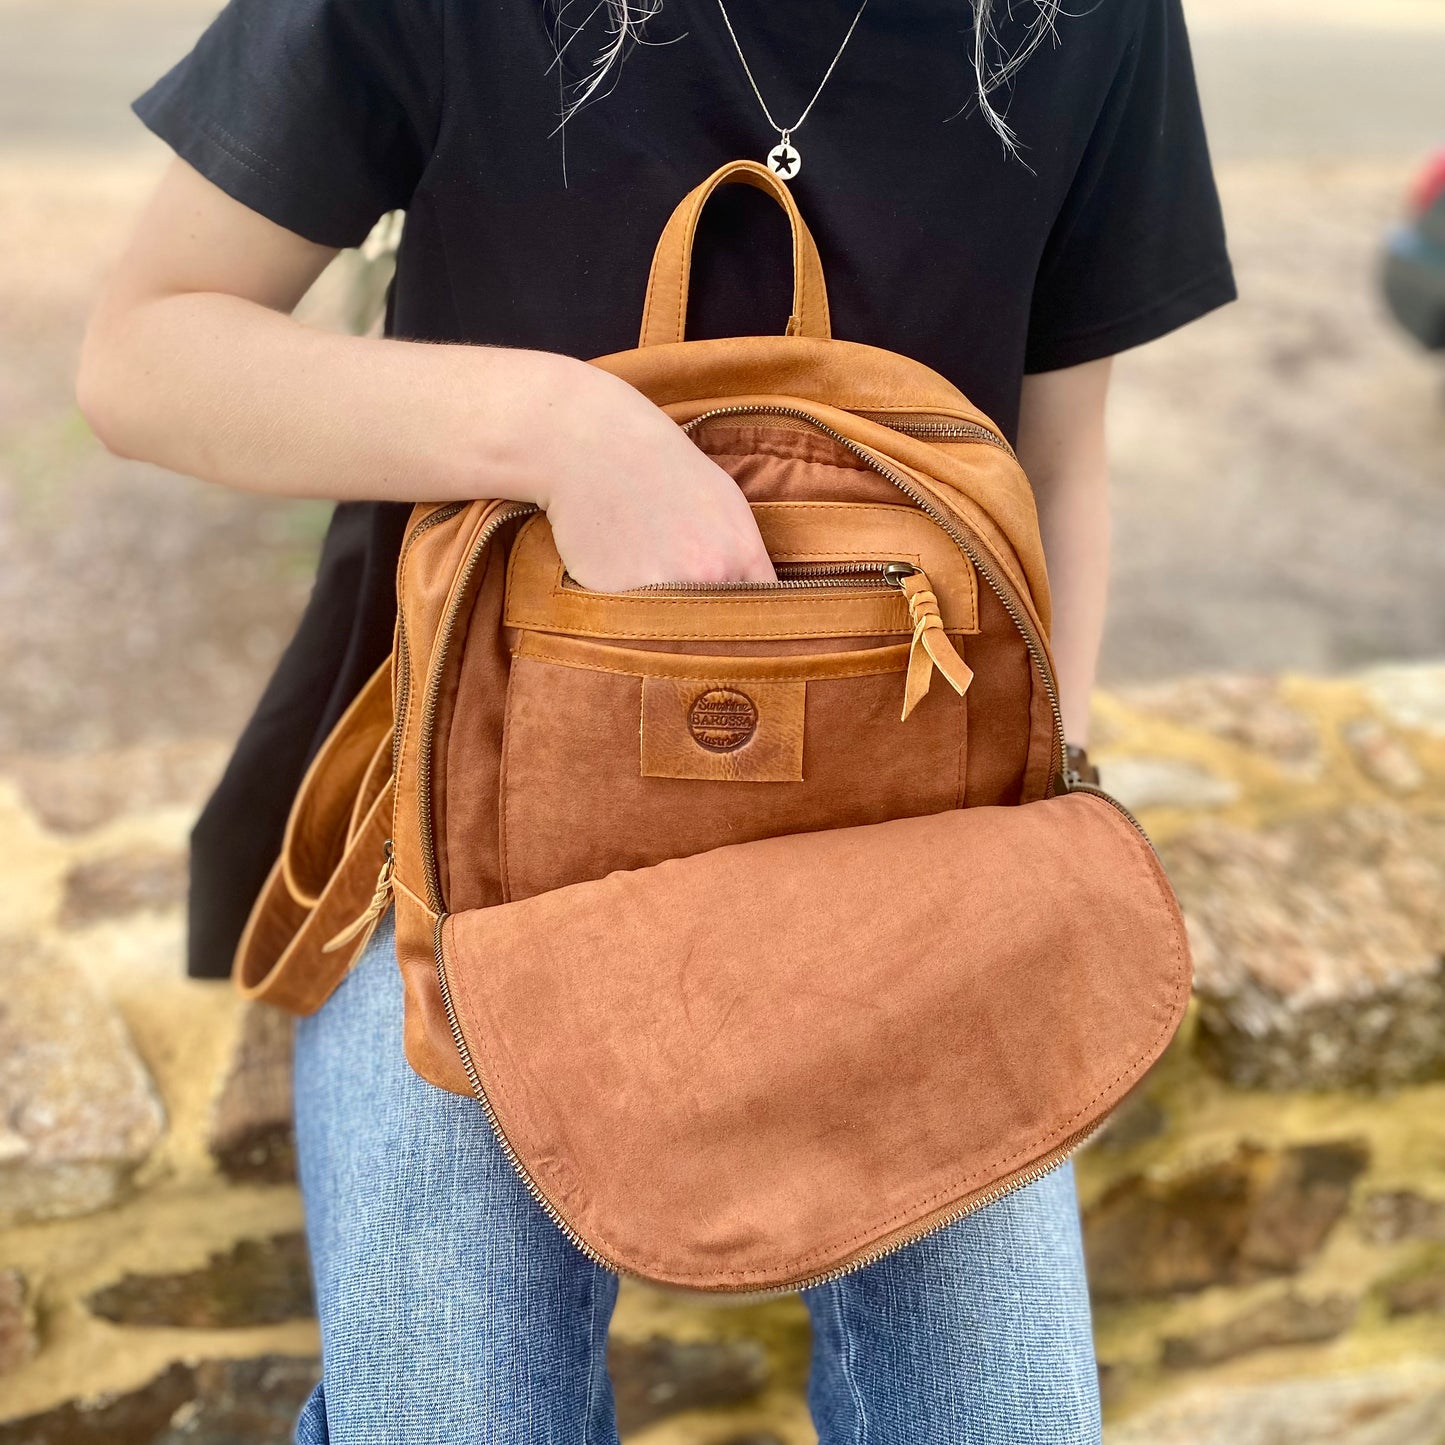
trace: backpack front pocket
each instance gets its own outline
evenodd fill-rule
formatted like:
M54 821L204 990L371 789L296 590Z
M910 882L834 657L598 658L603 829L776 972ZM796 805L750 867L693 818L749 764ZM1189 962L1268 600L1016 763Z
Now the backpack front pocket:
M965 638L978 630L977 580L968 562L942 531L915 507L857 503L754 503L753 512L779 577L774 583L660 584L615 594L588 590L567 575L543 515L521 527L507 562L503 620L510 658L503 730L498 823L501 895L508 900L736 842L942 811L963 804L967 731Z
M899 716L912 646L907 641L823 651L728 654L620 647L590 639L524 632L513 655L504 728L501 816L502 879L505 898L518 899L578 881L743 841L941 811L962 805L966 757L966 706L951 688L933 687L904 722Z

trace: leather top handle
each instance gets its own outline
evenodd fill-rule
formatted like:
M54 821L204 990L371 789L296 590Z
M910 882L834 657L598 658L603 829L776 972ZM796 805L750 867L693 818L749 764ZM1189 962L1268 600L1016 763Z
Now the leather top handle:
M818 250L787 185L758 162L738 159L723 165L680 201L666 225L656 248L649 278L639 343L640 347L684 341L692 249L702 208L714 191L725 183L746 183L772 196L788 215L792 233L794 284L792 311L785 334L827 339L831 334L826 289Z

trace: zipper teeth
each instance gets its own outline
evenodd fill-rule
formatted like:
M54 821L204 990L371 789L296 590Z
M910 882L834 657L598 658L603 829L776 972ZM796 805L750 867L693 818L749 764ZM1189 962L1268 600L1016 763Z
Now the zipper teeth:
M1014 449L1005 438L981 424L961 419L941 417L925 417L913 418L894 413L858 410L853 413L866 420L875 421L905 435L941 439L969 439L992 445L1014 456Z
M1075 772L1071 771L1066 775L1069 792L1085 792L1099 797L1111 805L1126 818L1157 853L1157 849L1137 816L1120 800L1100 786L1083 781Z
M760 1298L788 1294L820 1286L855 1272L945 1228L964 1217L1033 1182L1055 1169L1101 1126L1104 1115L1075 1132L1028 1167L994 1185L920 1229L904 1232L882 1245L829 1270L783 1285L710 1293L739 1293ZM434 956L437 981L452 1038L471 1087L508 1162L536 1202L575 1247L597 1265L616 1275L636 1275L596 1251L564 1218L531 1175L508 1138L485 1092L459 1021L449 983L442 941L443 914L438 918L434 931Z
M893 564L882 562L851 562L853 563L783 564L788 574L773 581L680 582L647 584L630 590L634 593L673 592L808 590L819 588L856 586L860 579L876 579L880 585L889 585L885 567Z
M506 523L539 510L535 504L518 503L496 513L484 527L474 543L454 588L451 600L441 626L424 701L418 755L418 782L419 822L428 901L433 911L443 913L433 827L432 780L433 745L432 736L446 654L458 615L469 591L472 576L490 538Z
M399 772L401 742L410 691L410 657L403 610L398 606L396 674L397 702L394 719L392 757L394 777ZM463 501L438 508L420 521L406 539L400 556L403 560L415 541L434 526L455 516L468 504Z
M887 1257L898 1250L935 1234L982 1208L1040 1179L1058 1167L1098 1130L1106 1117L1102 1115L1088 1125L1072 1134L1024 1170L997 1183L963 1205L951 1210L925 1227L907 1234L828 1271L788 1286L758 1291L759 1294L774 1294L814 1288L837 1280Z
M442 928L446 915L440 915L434 930L434 947L436 975L451 1034L470 1085L507 1160L538 1204L575 1247L595 1263L613 1273L620 1273L617 1267L591 1247L563 1218L532 1177L504 1132L482 1085L456 1013L448 979L442 942Z
M1045 688L1053 714L1057 768L1051 771L1045 797L1053 794L1055 777L1068 775L1067 741L1057 688L1050 664L1036 633L1014 599L1011 586L1003 582L984 555L975 535L931 498L882 463L868 449L802 409L755 404L720 408L701 414L682 427L687 434L708 420L725 415L777 414L808 422L896 486L950 535L987 582L1021 633Z

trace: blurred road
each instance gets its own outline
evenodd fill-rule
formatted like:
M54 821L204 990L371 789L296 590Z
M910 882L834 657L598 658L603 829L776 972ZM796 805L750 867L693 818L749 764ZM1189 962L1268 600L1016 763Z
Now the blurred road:
M1247 6L1236 0L1186 0L1186 10L1216 155L1221 160L1264 157L1340 159L1410 154L1445 136L1445 5L1329 0L1305 8L1270 0ZM145 142L125 106L167 63L183 54L217 6L203 0L0 0L0 148L132 147ZM1067 43L1067 22L1061 22L1060 35Z
M1445 135L1445 0L1185 0L1243 300L1119 361L1112 412L1115 569L1102 671L1106 683L1199 670L1334 670L1377 658L1445 656L1445 362L1423 356L1384 319L1375 292L1377 245L1422 154ZM210 0L0 0L0 359L0 672L10 680L0 723L0 752L232 733L251 704L306 595L311 554L327 509L228 493L106 457L86 434L69 397L74 346L100 275L165 154L128 112L128 101L186 49L214 8Z
M131 148L143 143L143 131L127 111L128 102L155 78L159 71L185 53L218 5L190 0L6 0L0 0L0 150L15 151Z
M1445 139L1445 5L1433 24L1410 26L1371 23L1370 0L1361 0L1358 24L1286 24L1279 20L1250 21L1237 16L1215 17L1203 4L1204 17L1191 24L1191 41L1215 159L1221 162L1258 158L1344 160L1409 156ZM1186 16L1195 13L1186 0Z

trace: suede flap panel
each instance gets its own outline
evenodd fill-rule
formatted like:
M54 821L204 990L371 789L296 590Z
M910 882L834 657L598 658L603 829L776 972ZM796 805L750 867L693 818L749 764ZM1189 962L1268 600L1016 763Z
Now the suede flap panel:
M443 957L470 1059L499 1126L531 1180L564 1224L606 1263L657 1281L707 1290L754 1290L808 1281L921 1231L1021 1175L1099 1121L1156 1059L1182 1019L1192 976L1180 910L1151 846L1120 811L1098 796L1077 792L1019 806L971 808L865 826L742 843L451 917L443 925Z

